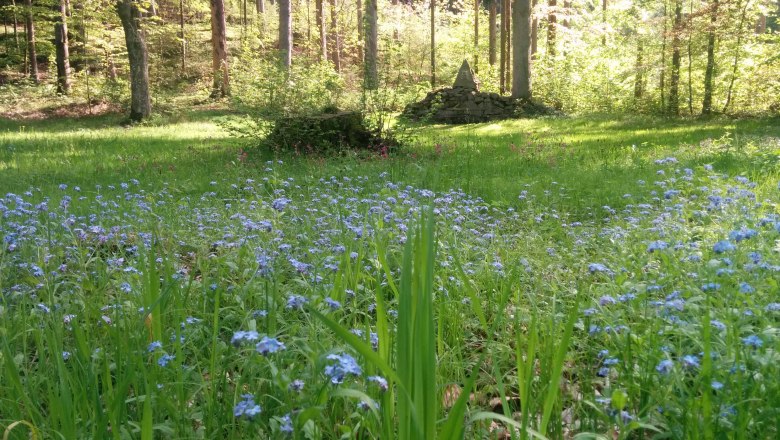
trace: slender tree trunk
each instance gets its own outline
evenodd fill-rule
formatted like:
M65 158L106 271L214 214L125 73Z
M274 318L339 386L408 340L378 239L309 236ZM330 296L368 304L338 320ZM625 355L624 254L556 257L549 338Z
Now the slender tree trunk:
M644 77L643 52L643 42L641 36L637 34L637 52L635 69L636 71L635 77L634 92L634 96L637 100L642 98L643 94L644 84L643 85Z
M663 27L661 51L661 68L659 78L660 99L661 111L665 111L665 84L666 62L666 51L668 27L667 24L667 1L664 0L663 13Z
M288 70L291 68L292 60L293 39L292 32L292 15L291 0L279 0L279 40L280 60L284 68Z
M562 23L565 28L570 28L571 24L570 13L571 5L571 1L569 0L565 0L564 3L564 16L563 23Z
M603 29L602 42L602 46L606 46L607 23L607 12L608 0L602 0L602 19Z
M151 103L149 89L148 54L143 32L140 26L141 13L135 0L121 0L116 3L117 11L123 26L127 49L130 68L131 86L131 99L130 120L139 121L151 115Z
M499 85L501 94L505 94L507 90L505 79L506 79L507 51L507 41L508 37L507 26L507 11L506 4L508 0L497 0L502 2L500 26L500 72Z
M531 40L530 36L531 26L531 20L530 15L531 7L530 0L514 0L513 11L512 35L513 45L513 67L512 98L531 99L531 80L530 76L531 72L530 67L531 58L530 51Z
M55 37L57 76L57 93L64 94L68 94L71 88L70 77L69 50L67 20L67 9L65 0L61 0L59 4L60 22L56 23L54 31Z
M702 115L710 115L712 112L712 93L713 95L712 82L715 65L716 24L719 4L718 0L712 0L711 5L710 26L708 30L707 55L707 62L704 79L704 94L702 108Z
M436 87L436 43L435 32L436 28L435 24L435 20L436 0L431 0L430 7L430 23L431 45L431 87L434 88ZM372 1L377 1L375 0L369 0Z
M320 60L324 61L328 59L327 50L327 36L325 15L324 0L316 0L315 6L316 20L316 24L318 28L319 34L319 38L320 48L319 52Z
M692 32L690 31L688 32L687 57L687 77L688 99L688 106L689 114L692 115L693 113L693 99L692 76ZM689 10L692 17L693 11L693 1L691 0L689 3Z
M680 37L682 22L682 4L681 0L675 0L675 15L672 38L672 61L670 83L668 112L675 115L679 115L679 82L681 58L680 49Z
M497 15L497 7L496 0L489 0L489 30L488 34L489 50L489 65L494 66L496 62L496 37Z
M536 55L538 51L538 18L534 12L536 10L537 2L539 0L533 0L532 5L532 14L531 41L531 52L532 56Z
M28 59L30 68L29 73L30 77L36 84L39 83L39 76L35 43L35 29L32 8L32 0L25 0L26 8L25 14L26 22L26 31Z
M475 73L478 73L479 35L479 22L480 4L480 0L474 0L474 65L473 69Z
M338 12L336 0L330 0L331 26L332 48L331 52L332 60L334 64L336 72L341 72L341 67L340 44L341 46L338 24Z
M18 22L16 10L16 5L15 0L11 0L13 9L12 15L13 23L13 30L15 45L17 52L19 51L19 47L18 28Z
M506 20L505 24L506 28L506 58L505 60L506 64L504 72L507 91L511 93L511 79L513 74L511 60L513 59L512 50L512 46L513 46L511 33L512 13L512 0L504 0L506 12Z
M550 9L548 16L547 43L547 50L549 55L554 57L556 54L556 36L557 16L555 10L557 6L557 0L548 0L548 6Z
M255 5L256 3L256 13L259 14L264 14L265 12L265 4L264 0L256 0Z
M210 0L211 14L211 33L212 55L212 67L213 79L211 96L214 98L220 98L230 95L229 84L229 71L226 32L226 21L224 4L224 0Z
M378 17L377 0L366 0L365 21L366 22L364 67L365 71L364 82L364 88L367 90L376 90L379 86L377 65L378 61Z
M756 22L755 31L756 34L762 34L766 32L767 22L767 16L763 14L760 14Z
M180 30L179 34L181 42L181 72L182 76L185 72L186 66L186 59L187 45L185 31L184 3L184 0L179 0L179 20Z
M722 112L726 113L731 102L732 98L733 87L737 76L739 60L741 56L741 51L744 29L744 25L746 17L746 13L750 0L746 0L743 7L737 31L737 37L735 54L731 77L727 91L727 98L724 106Z
M357 25L358 37L358 41L363 41L364 34L363 29L364 25L363 10L362 0L357 0Z

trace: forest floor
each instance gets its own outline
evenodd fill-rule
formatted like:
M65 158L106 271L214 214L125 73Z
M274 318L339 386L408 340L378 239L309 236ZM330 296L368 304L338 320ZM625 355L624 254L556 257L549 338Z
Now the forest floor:
M466 125L398 128L407 145L394 155L278 156L230 136L220 123L236 117L221 109L161 116L142 126L122 128L120 115L0 121L0 424L7 438L20 440L36 429L42 438L284 438L434 438L423 431L447 438L509 438L522 429L538 438L573 438L575 433L593 433L583 438L648 438L658 431L671 438L777 438L780 397L780 120L671 120L649 117L582 116Z

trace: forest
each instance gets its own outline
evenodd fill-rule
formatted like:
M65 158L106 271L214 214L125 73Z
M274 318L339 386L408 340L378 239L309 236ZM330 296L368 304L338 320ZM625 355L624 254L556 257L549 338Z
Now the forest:
M2 440L43 439L492 439L499 440L778 439L780 406L780 0L0 0L0 430Z

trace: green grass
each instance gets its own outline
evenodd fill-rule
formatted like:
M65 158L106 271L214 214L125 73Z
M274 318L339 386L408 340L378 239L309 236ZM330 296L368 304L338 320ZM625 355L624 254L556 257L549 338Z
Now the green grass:
M674 155L687 167L710 163L725 172L737 173L758 181L772 180L771 154L780 148L780 119L710 120L673 120L650 117L589 116L585 117L508 121L495 123L403 129L404 135L411 135L412 145L398 156L387 160L349 157L338 159L281 157L293 167L295 174L315 177L386 171L394 178L436 190L459 188L493 203L506 204L516 199L520 183L551 207L586 215L591 208L607 205L618 208L624 204L623 195L637 190L637 180L651 181L654 175L653 160ZM244 173L250 174L273 156L253 148L245 141L233 139L216 124L227 115L223 112L207 111L158 120L156 125L121 129L118 115L72 120L48 120L23 123L0 120L0 186L17 192L31 186L49 188L65 181L72 185L116 184L119 180L134 178L156 186L166 181L179 191L197 193L203 191L212 179ZM553 181L569 189L566 194L545 195L544 191Z

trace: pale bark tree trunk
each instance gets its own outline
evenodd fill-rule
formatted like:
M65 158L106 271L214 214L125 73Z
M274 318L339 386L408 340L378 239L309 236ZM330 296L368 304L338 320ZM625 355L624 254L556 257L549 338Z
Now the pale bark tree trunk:
M291 68L293 43L292 28L292 13L291 0L279 0L279 40L280 60L284 68L288 70Z
M538 17L534 14L532 18L531 39L531 51L532 57L536 55L538 51ZM539 0L533 0L532 5L532 15L536 9L537 1Z
M435 18L436 0L431 0L430 7L430 22L431 44L431 87L434 88L436 87L436 54L435 23ZM371 1L377 1L375 0L368 0Z
M494 66L496 62L496 37L497 15L497 7L496 0L489 0L489 30L488 34L489 44L489 65Z
M324 62L328 59L327 50L327 36L325 15L324 0L316 0L315 6L316 22L319 34L319 39L320 47L319 54L320 60Z
M547 43L547 47L548 55L552 56L556 56L556 36L557 16L555 11L557 6L557 0L548 0L548 6L550 9L548 16Z
M704 92L702 110L702 115L710 115L712 112L712 93L713 95L712 82L715 65L716 24L719 4L718 0L712 0L711 5L710 26L708 30L707 55L707 61L704 79Z
M11 0L13 9L12 17L13 21L13 30L15 45L17 52L19 51L18 25L18 22L16 10L16 5L15 0Z
M480 0L474 0L474 66L473 68L475 73L478 73L479 35L479 12Z
M570 12L571 6L571 1L569 0L565 0L564 3L564 13L563 26L567 28L570 28L571 24Z
M607 1L609 0L602 0L602 20L603 26L602 45L605 46L606 44L607 22L606 11L607 13Z
M227 46L226 31L226 21L224 4L224 0L210 0L211 18L212 71L213 75L212 91L211 96L215 98L227 97L230 93L229 86L229 70Z
M731 77L727 91L727 95L726 102L721 112L726 113L731 102L732 98L733 87L737 77L738 66L741 55L742 43L747 8L751 0L745 0L737 30L737 37L735 54ZM739 2L738 7L739 9Z
M635 69L636 71L635 77L634 92L634 96L637 100L642 98L644 90L644 81L643 42L641 36L637 34L637 52Z
M27 49L29 65L29 73L30 77L36 84L39 83L39 76L35 43L35 29L32 8L32 0L25 0L26 9L25 13L26 23L26 29Z
M179 0L179 18L180 32L179 34L181 42L181 75L185 74L187 49L186 46L187 45L185 31L184 3L184 0Z
M681 0L675 0L675 18L672 33L672 60L669 93L669 105L668 110L670 114L679 115L679 82L681 58L680 49L680 37L682 22L682 5Z
M124 31L130 68L131 98L130 120L139 121L151 115L151 104L149 88L148 59L148 53L143 32L140 26L141 13L135 0L121 0L116 3L117 12L121 20Z
M500 76L499 81L500 90L501 94L505 94L507 89L506 84L506 80L507 50L507 42L508 36L507 27L507 10L506 5L509 0L495 0L502 2L500 28L500 67L499 72Z
M330 0L331 30L330 34L331 34L332 45L331 54L332 59L336 72L341 72L341 65L340 46L341 44L338 26L338 12L336 0Z
M256 10L257 14L264 14L265 12L265 4L264 0L256 0L255 5L256 3Z
M71 88L70 77L69 50L67 22L67 6L65 0L61 0L59 4L60 18L60 22L56 23L54 31L55 35L56 60L57 72L57 93L64 94L68 94Z
M531 80L530 76L531 72L530 68L531 56L530 52L531 40L531 20L530 15L531 7L530 0L514 0L512 19L513 62L512 98L531 99Z
M506 20L505 24L506 28L506 42L505 40L506 48L505 61L506 65L504 71L505 77L504 81L506 86L507 91L511 93L512 64L511 65L512 55L512 46L513 46L511 33L512 13L512 0L504 0L505 4L504 4L506 12Z
M365 46L364 67L365 71L364 76L364 88L367 90L375 90L379 87L377 61L378 63L378 17L377 0L366 0L365 4L366 8L365 13L365 19L366 23L365 30Z
M661 111L665 111L665 85L666 63L666 51L668 27L667 22L667 2L664 0L663 11L663 27L661 51L661 67L659 77L660 101L661 107Z

